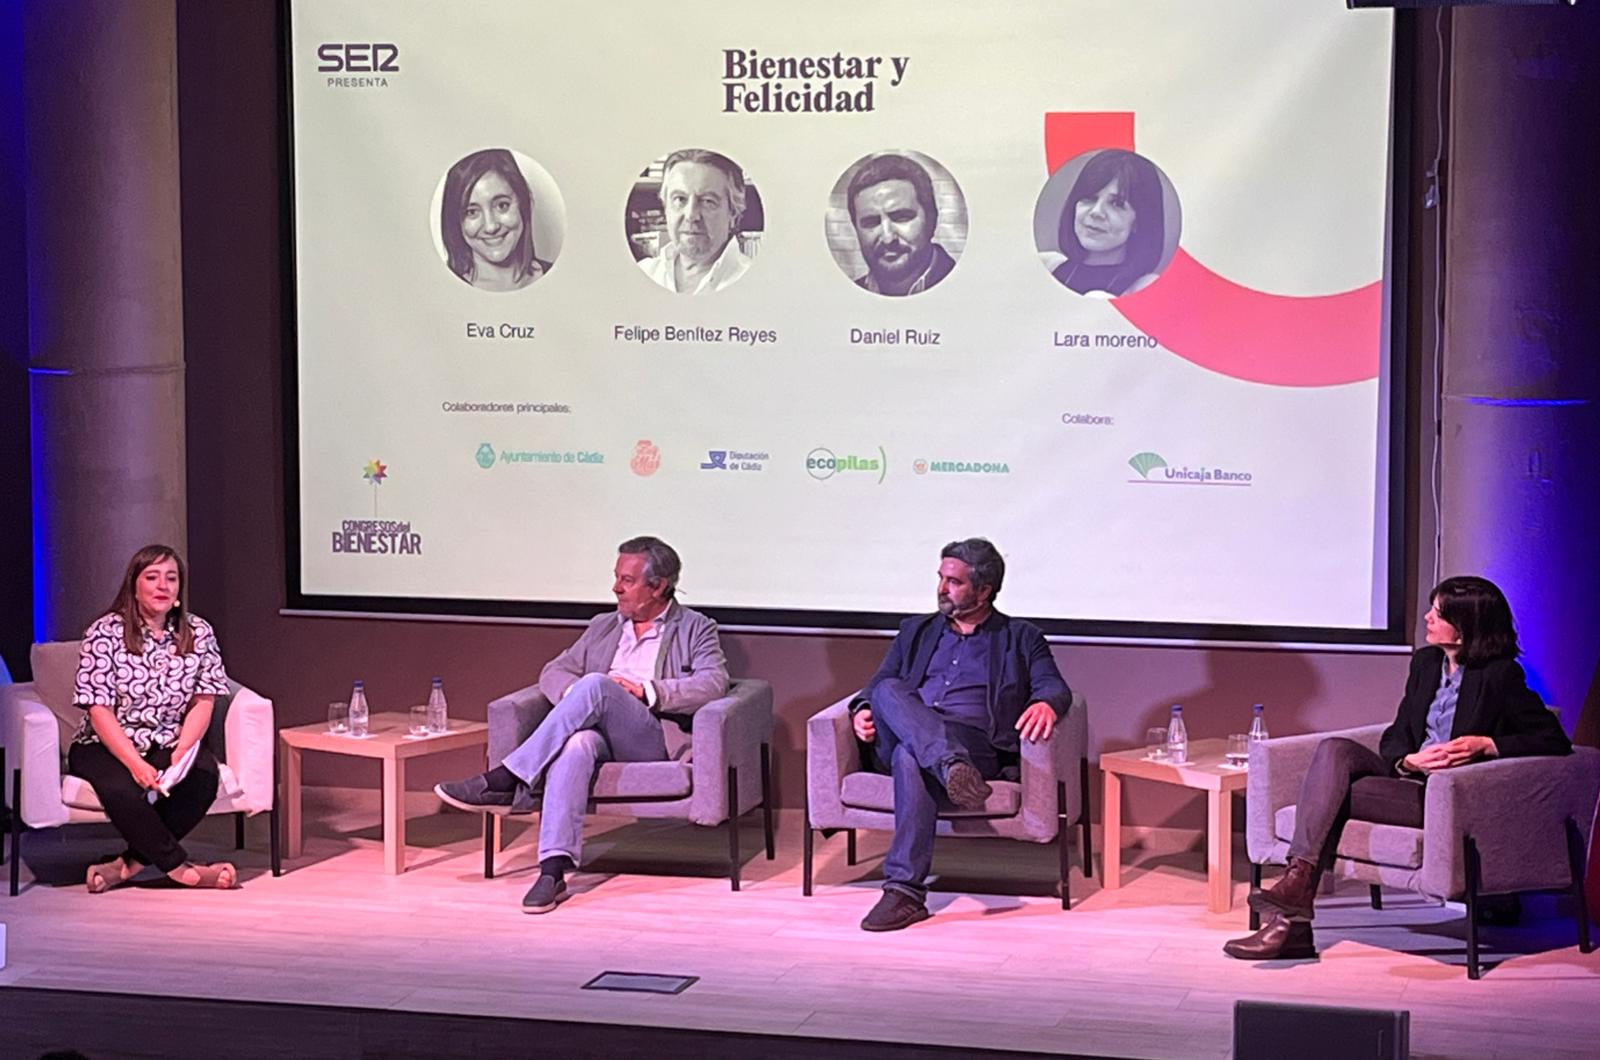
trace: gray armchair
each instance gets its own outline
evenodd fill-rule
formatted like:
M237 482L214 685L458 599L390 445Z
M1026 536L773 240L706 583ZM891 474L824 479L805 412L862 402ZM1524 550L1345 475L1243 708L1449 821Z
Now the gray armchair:
M1344 826L1331 874L1368 883L1374 908L1381 908L1381 886L1407 889L1438 901L1464 900L1467 907L1468 978L1480 978L1476 906L1480 896L1538 890L1569 890L1576 901L1580 950L1592 951L1583 879L1600 790L1600 750L1579 747L1568 757L1509 758L1476 763L1432 774L1425 789L1425 826L1414 828L1352 820ZM1262 865L1286 863L1300 786L1318 744L1327 737L1346 737L1376 750L1384 725L1266 740L1251 746L1247 795L1247 845L1252 867L1252 888L1260 888ZM1258 916L1252 913L1251 928L1259 927Z
M1083 874L1091 874L1090 824L1088 815L1087 704L1081 694L1074 692L1072 704L1048 741L1022 743L1017 774L992 783L993 792L984 807L972 812L949 807L939 814L937 835L1002 837L1043 844L1057 841L1059 849L1059 894L1063 909L1071 908L1068 875L1071 825L1080 824ZM847 862L856 864L856 829L893 831L893 777L873 771L863 762L848 710L852 694L811 717L807 725L806 825L803 850L803 895L812 895L814 831L821 830L825 838L842 829L847 835Z
M604 762L596 771L589 804L610 806L639 818L683 819L705 827L727 826L732 890L740 890L741 859L737 824L739 817L759 806L763 811L766 858L775 858L770 773L770 745L773 729L773 692L765 680L742 678L732 680L726 695L695 710L688 733L672 720L662 720L669 760L657 762ZM552 707L535 684L497 699L488 704L488 764L491 769L530 736ZM493 878L500 822L510 812L498 811L485 817L484 878Z

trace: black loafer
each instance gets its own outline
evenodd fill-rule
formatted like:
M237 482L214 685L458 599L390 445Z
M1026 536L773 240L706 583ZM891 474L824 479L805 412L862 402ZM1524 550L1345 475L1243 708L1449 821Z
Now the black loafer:
M898 891L886 890L873 908L861 922L860 926L864 931L881 932L900 930L929 918L930 914L923 903Z
M542 874L522 899L522 911L531 914L541 914L550 912L569 896L564 877L558 877L547 874Z
M434 790L436 795L447 804L468 812L483 812L491 809L511 806L515 793L490 790L485 774L480 774L461 780L436 784Z

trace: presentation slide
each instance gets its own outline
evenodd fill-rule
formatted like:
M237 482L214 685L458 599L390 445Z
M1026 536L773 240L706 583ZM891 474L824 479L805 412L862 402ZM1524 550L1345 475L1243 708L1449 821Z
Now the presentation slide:
M1347 10L1343 0L1070 0L715 3L297 0L288 8L296 339L290 463L291 607L571 617L608 602L616 544L639 533L661 536L683 555L682 600L735 621L788 626L882 626L892 614L932 610L939 548L953 538L990 537L1009 563L999 606L1059 632L1376 641L1390 622L1391 393L1387 295L1393 14Z

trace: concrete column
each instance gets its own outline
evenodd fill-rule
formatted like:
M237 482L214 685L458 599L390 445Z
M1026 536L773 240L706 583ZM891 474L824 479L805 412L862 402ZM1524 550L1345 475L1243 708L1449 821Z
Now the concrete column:
M1600 603L1600 486L1595 471L1600 444L1600 216L1595 206L1600 137L1600 4L1569 8L1462 8L1453 13L1449 144L1442 487L1444 573L1481 573L1499 583L1513 603L1530 678L1573 730L1600 661L1595 609Z
M74 638L108 604L130 554L154 540L185 548L185 454L175 0L25 0L23 76L33 472L35 635L38 640Z

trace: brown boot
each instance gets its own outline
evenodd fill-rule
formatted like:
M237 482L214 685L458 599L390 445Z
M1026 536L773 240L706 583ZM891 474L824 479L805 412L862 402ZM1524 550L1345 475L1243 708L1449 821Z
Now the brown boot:
M1224 952L1231 957L1244 960L1313 959L1317 957L1311 922L1303 920L1294 920L1280 914L1274 914L1260 930L1249 936L1228 941L1224 946Z
M1302 858L1290 858L1285 873L1269 888L1253 892L1248 896L1251 909L1265 915L1281 913L1293 918L1308 920L1314 916L1314 900L1322 873L1314 863Z

